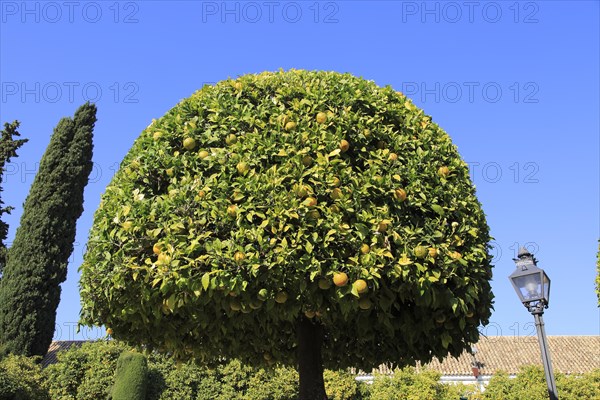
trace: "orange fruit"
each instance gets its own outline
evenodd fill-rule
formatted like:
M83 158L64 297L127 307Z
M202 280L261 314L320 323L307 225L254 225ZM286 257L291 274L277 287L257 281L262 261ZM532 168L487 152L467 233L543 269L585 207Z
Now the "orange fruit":
M160 131L155 131L153 134L153 140L157 141L158 140L159 140L162 135L162 132Z
M236 311L240 311L242 308L241 302L237 299L235 298L230 301L230 306L231 310Z
M321 216L318 210L311 210L306 213L307 217L312 220L318 220Z
M275 301L280 304L282 304L286 302L288 298L288 294L282 290L275 295Z
M311 156L307 155L305 155L302 159L302 164L306 167L308 167L312 165L313 160Z
M396 161L398 159L398 155L395 153L390 153L388 157L389 160L392 161Z
M244 175L247 174L250 168L247 163L242 161L237 164L236 167L237 170L240 175Z
M315 317L316 313L314 311L310 310L306 310L304 313L307 318L311 319Z
M367 310L371 308L372 307L372 303L371 300L365 297L366 298L363 298L359 299L359 303L358 304L360 309L365 310Z
M316 119L317 123L322 124L326 122L327 120L327 114L322 112L319 112L316 117Z
M166 174L170 177L172 177L174 175L174 171L173 168L170 168L166 170Z
M348 141L344 139L342 140L341 140L339 144L339 148L340 148L342 152L345 152L349 150L350 145Z
M366 137L368 137L372 134L371 133L370 129L365 129L363 131L363 135Z
M201 198L203 198L206 194L207 193L203 190L201 190L198 192L198 196Z
M250 307L252 310L256 310L261 308L262 306L262 302L259 300L252 300L250 303Z
M405 190L400 188L394 191L394 198L402 202L405 200L406 200L407 194Z
M132 222L130 221L125 221L124 223L123 221L122 227L125 231L129 231L132 227Z
M449 173L449 168L447 166L443 166L438 169L438 175L441 177L446 177Z
M346 286L348 282L348 277L346 273L342 272L335 272L333 276L333 282L336 286L341 287Z
M388 227L388 223L383 221L378 224L378 232L382 233L386 232Z
M233 205L228 206L227 211L227 215L232 218L236 217L237 213L237 205L233 204Z
M237 251L234 255L234 261L239 264L240 263L245 259L245 255L243 252Z
M308 195L308 192L307 187L301 184L296 184L293 189L297 196L301 198L302 198Z
M297 125L295 122L291 121L285 124L285 130L288 131L295 129Z
M413 249L413 251L414 255L418 258L423 258L428 255L428 250L426 247L419 245Z
M318 285L320 289L325 290L329 289L331 286L331 281L327 279L323 278L320 278L318 281Z
M107 328L106 331L107 335L112 336L113 334L114 333L112 328Z
M161 252L161 247L162 247L159 243L155 243L153 246L153 253L157 255L159 255Z
M187 150L192 150L196 147L196 143L195 139L188 137L189 138L185 138L183 142L183 147Z
M333 180L333 186L335 187L339 187L341 183L340 178L338 177L334 177Z
M362 279L358 279L353 283L353 287L356 289L359 294L366 293L368 290L368 286L366 281Z
M235 134L231 133L226 137L225 141L227 145L232 145L236 143L237 143L237 137Z
M208 151L204 150L203 150L199 152L198 155L201 158L199 159L204 159L209 156L209 155Z
M429 248L428 251L429 256L434 258L437 257L438 253L438 252L437 248Z
M468 318L472 318L474 316L474 312L473 311L469 311L466 313L466 317Z
M235 89L239 91L243 89L243 84L240 82L235 82L234 87Z
M335 204L334 204L330 206L330 209L332 213L336 213L336 214L341 212L341 210L339 206Z
M313 197L307 197L303 202L303 204L309 207L313 207L317 205L317 199L316 199Z
M362 244L360 248L360 252L363 254L368 254L370 251L370 246L367 244Z
M462 258L462 254L456 251L454 251L449 254L451 258L455 259L459 259Z
M342 193L341 189L336 187L336 188L333 189L331 193L331 198L335 200L339 199L342 197Z

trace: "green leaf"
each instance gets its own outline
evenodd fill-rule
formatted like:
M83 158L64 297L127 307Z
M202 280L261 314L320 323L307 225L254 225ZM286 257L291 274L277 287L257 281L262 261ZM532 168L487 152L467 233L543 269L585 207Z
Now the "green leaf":
M210 284L210 273L206 272L202 277L201 282L204 289L205 290L207 290Z
M305 248L307 252L307 253L311 254L313 250L314 247L313 246L310 242L306 242L305 244Z
M436 212L438 214L442 216L445 214L443 207L440 206L436 204L432 204L434 205L431 205L432 210Z

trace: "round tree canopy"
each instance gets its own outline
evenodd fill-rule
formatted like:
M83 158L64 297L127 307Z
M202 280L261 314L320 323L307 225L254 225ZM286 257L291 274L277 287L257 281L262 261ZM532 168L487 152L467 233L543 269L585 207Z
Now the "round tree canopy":
M398 365L459 354L478 338L478 325L488 323L493 296L490 289L489 230L467 168L447 134L403 94L349 74L293 70L244 76L202 88L145 129L136 141L105 192L95 218L81 272L82 324L105 324L118 339L209 362L235 356L249 361L294 363L297 344L296 320L309 317L324 326L323 358L326 367L371 367L387 361Z

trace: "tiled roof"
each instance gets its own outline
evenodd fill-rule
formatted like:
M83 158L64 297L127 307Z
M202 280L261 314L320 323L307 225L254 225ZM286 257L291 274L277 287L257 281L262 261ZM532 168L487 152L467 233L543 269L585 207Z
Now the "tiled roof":
M476 359L480 364L480 375L492 375L497 371L502 370L512 375L519 372L519 367L526 365L542 365L540 349L537 336L516 337L506 336L491 336L482 338L475 346L477 350ZM548 336L551 360L554 371L566 374L573 374L586 373L596 369L600 369L600 336ZM465 376L472 375L473 356L469 352L465 352L457 358L449 357L440 362L436 359L425 366L439 372L444 376ZM376 371L383 373L392 373L388 366L380 366Z
M47 353L42 360L42 367L44 368L49 365L57 362L57 353L60 351L66 350L73 346L79 346L87 341L53 341L50 346Z
M536 336L517 337L505 336L491 336L482 338L475 346L477 350L476 357L477 361L481 363L480 375L493 375L497 370L502 370L510 374L516 374L521 366L528 365L542 365L539 343ZM554 371L569 374L586 373L600 368L600 336L549 336L548 339L552 363ZM425 367L438 371L444 376L472 376L472 367L473 357L469 352L465 352L457 358L448 357L441 362L434 360ZM47 354L41 363L44 367L56 362L56 352L65 350L74 345L81 345L85 341L54 341L51 345ZM391 373L390 369L383 365L372 372Z

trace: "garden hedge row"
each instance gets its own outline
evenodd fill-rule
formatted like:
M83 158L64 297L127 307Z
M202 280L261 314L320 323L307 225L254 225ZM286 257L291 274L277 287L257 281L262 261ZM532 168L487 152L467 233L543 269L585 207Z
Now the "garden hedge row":
M0 360L0 400L91 400L106 399L114 386L118 359L122 352L132 350L122 343L101 341L87 343L59 353L58 362L42 370L36 359L10 355ZM147 356L148 380L146 400L226 400L297 400L298 374L293 368L281 367L268 370L253 368L237 360L229 361L211 369L188 362L178 364L172 359L161 355L151 354ZM376 376L372 384L357 382L352 374L344 371L326 371L324 375L326 388L329 398L333 400L353 399L357 400L399 398L415 400L457 400L462 397L469 400L547 400L546 386L543 370L536 366L527 366L512 380L504 373L499 373L494 376L483 393L479 393L471 386L440 384L439 373L429 370L417 372L412 368L397 370L393 376ZM556 375L560 400L600 399L600 369L591 373L579 376Z

